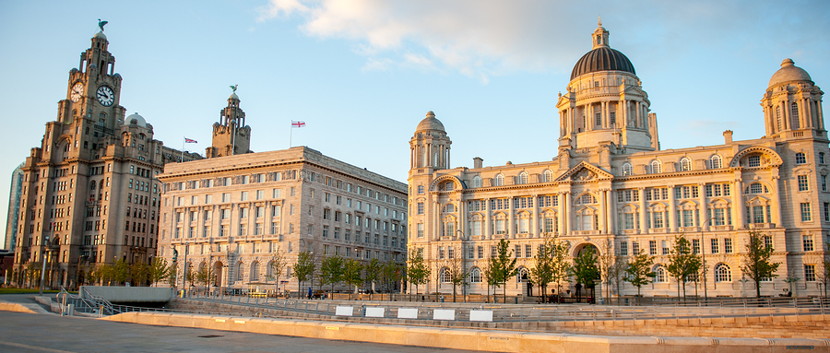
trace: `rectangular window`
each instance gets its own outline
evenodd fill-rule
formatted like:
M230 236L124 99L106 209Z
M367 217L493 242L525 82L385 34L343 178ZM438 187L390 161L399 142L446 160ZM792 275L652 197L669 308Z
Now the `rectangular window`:
M823 202L824 217L824 221L826 222L830 222L830 203L825 202L824 204Z
M725 238L724 241L724 252L728 254L733 252L732 241L732 239L730 238Z
M424 204L423 202L419 202L418 204L417 202L417 214L421 215L424 214Z
M668 244L669 243L665 240L662 240L661 243L661 254L664 255L668 255L670 251Z
M693 254L700 254L701 248L701 243L699 239L693 239L692 242L692 250Z
M804 275L805 281L809 282L813 282L816 281L816 274L815 265L813 264L805 264L804 267Z
M628 243L626 242L621 242L620 244L620 248L619 255L622 256L627 256L628 254Z
M805 191L809 190L808 179L807 175L799 175L797 176L798 190L801 191Z
M649 240L649 254L652 255L657 255L657 243L655 240L651 240L650 242Z
M803 235L802 237L803 251L807 252L810 251L814 251L814 247L813 236L811 235Z
M526 244L525 247L525 257L528 258L532 257L532 245L528 244Z
M481 258L485 257L483 256L484 250L483 246L477 246L477 258L481 259Z
M800 205L801 217L801 221L803 222L807 222L812 221L811 210L810 203L801 203Z
M635 241L632 241L632 253L634 256L639 255L640 252L639 243Z
M423 238L424 236L424 224L422 223L418 223L417 226L417 237L419 238Z
M719 252L719 244L718 239L714 238L712 239L711 240L711 253L714 254L718 254Z

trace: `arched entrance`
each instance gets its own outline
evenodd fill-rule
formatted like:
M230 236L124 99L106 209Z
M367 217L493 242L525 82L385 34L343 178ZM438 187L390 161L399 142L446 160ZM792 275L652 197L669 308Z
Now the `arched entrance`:
M574 264L573 271L576 282L574 286L576 292L577 300L580 301L583 296L587 297L590 303L595 296L595 292L596 284L600 282L601 275L598 263L600 253L597 247L590 243L584 243L576 246L572 254L574 258Z
M214 286L218 287L222 287L223 283L223 271L224 265L221 261L217 261L214 265Z

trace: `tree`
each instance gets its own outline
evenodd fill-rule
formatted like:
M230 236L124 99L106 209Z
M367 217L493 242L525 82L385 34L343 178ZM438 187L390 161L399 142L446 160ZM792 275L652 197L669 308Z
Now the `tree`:
M489 301L489 297L491 292L490 288L495 286L497 282L496 281L492 261L487 261L482 271L482 273L487 284L487 291L488 303ZM493 301L495 302L495 297Z
M554 250L557 245L558 237L556 236L547 235L542 245L539 249L534 257L535 263L534 267L530 269L530 278L533 283L539 285L541 289L542 301L546 303L547 284L553 281L554 271Z
M582 284L585 288L593 290L596 280L600 279L600 271L597 265L597 260L595 246L589 245L584 247L577 257L574 259L573 274L578 284ZM579 299L579 292L576 297Z
M571 264L568 260L568 255L569 245L564 241L557 239L551 253L553 259L552 264L552 282L557 283L557 294L561 299L561 283L570 281Z
M370 299L371 301L371 296L375 291L375 283L379 278L383 269L383 266L377 258L373 258L367 263L365 267L365 271L366 281L370 283L371 288L370 295Z
M408 263L407 274L409 282L416 286L416 294L418 293L418 289L420 284L425 284L431 274L431 270L429 268L425 263L423 257L419 251L415 251L414 253L410 255Z
M465 280L466 272L464 268L462 263L463 259L461 256L456 256L452 259L447 259L444 264L445 269L449 278L450 282L453 286L453 302L455 302L457 293L457 287L464 284Z
M776 271L781 263L770 262L770 258L774 250L772 245L766 245L762 234L758 232L750 232L748 241L746 245L746 251L744 255L743 263L740 268L744 274L754 281L756 289L756 297L760 298L760 283L763 279L777 277Z
M125 282L129 279L130 273L129 266L124 259L119 259L112 265L111 272L112 270L111 276L111 280L117 284L121 284Z
M624 280L637 287L638 291L637 295L640 296L641 287L652 282L656 274L652 269L653 263L653 257L641 251L641 252L631 259L625 271L627 276Z
M627 263L620 261L620 257L615 254L613 247L613 241L610 239L606 239L603 248L602 254L599 255L599 265L602 277L602 282L606 288L606 298L610 298L611 294L611 286L615 285L617 294L619 294L619 286Z
M128 269L129 275L129 280L132 285L137 286L141 286L145 285L148 280L149 276L149 267L147 264L139 263L130 264Z
M320 269L320 277L319 277L321 286L328 284L331 286L330 292L334 292L334 285L343 280L344 266L344 259L338 256L332 256L330 257L324 257Z
M691 243L683 234L675 235L674 243L669 255L669 263L666 269L669 273L678 283L678 293L682 290L682 296L686 298L686 283L691 276L695 275L700 271L702 264L701 256L693 253Z
M386 289L389 290L394 287L390 284L392 283L401 281L404 277L406 270L405 264L398 263L390 259L382 265L382 274L383 278L386 283Z
M823 289L824 293L823 293L825 297L827 297L828 285L830 285L830 244L827 244L827 250L822 257L822 265L820 270L821 272L821 280L824 285Z
M514 276L517 272L516 264L517 260L513 255L513 251L509 247L510 242L505 239L501 239L496 247L496 256L489 259L494 283L497 287L501 286L503 290L503 300L506 304L506 285L508 280Z
M287 260L283 252L281 252L279 246L276 250L272 255L269 265L271 270L271 274L269 280L274 280L277 291L279 291L279 287L280 279L287 265Z
M173 271L173 267L169 266L165 258L161 257L154 257L153 259L147 268L147 278L152 286L154 284L168 278Z
M213 268L205 263L201 263L198 268L197 272L195 273L194 278L196 283L201 284L206 287L209 287L215 280L215 272Z
M354 287L354 292L357 293L359 284L363 283L363 278L362 274L364 266L356 259L346 259L343 264L342 281L349 285Z
M298 288L300 295L302 295L303 287L303 282L310 281L313 277L316 267L313 258L313 254L307 251L303 251L298 254L297 262L294 267L294 275L298 280Z

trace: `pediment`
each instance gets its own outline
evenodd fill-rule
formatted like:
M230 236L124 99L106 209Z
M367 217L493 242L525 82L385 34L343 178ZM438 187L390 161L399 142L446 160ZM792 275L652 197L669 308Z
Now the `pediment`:
M558 182L564 182L568 181L575 182L585 182L599 180L606 180L613 179L614 175L599 167L583 161L562 174L553 181Z

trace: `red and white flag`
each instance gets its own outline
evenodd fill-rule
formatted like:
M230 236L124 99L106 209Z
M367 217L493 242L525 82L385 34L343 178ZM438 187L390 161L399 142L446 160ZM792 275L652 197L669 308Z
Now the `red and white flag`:
M292 128L300 128L305 126L306 124L305 122L301 121L292 121L291 126L292 124Z
M192 139L188 138L185 137L184 139L184 143L198 143L197 140Z

